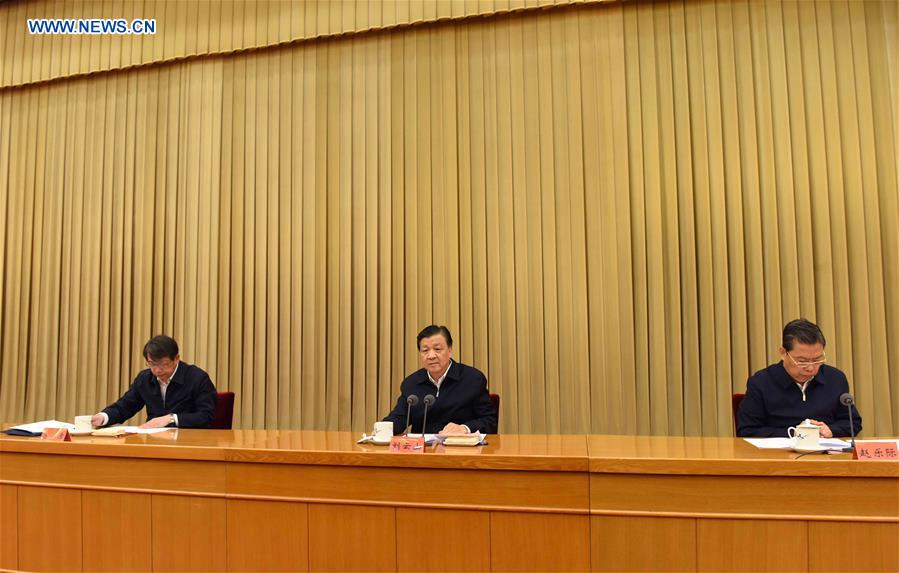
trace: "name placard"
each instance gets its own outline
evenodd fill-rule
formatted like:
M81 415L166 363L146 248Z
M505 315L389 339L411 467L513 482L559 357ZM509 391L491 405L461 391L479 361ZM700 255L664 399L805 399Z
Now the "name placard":
M71 442L71 437L68 429L64 428L47 428L42 431L41 438L42 440L59 441L64 441Z
M404 453L424 453L425 449L425 441L423 435L415 438L404 436L395 436L390 439L389 452Z
M892 461L899 460L899 453L896 442L892 441L872 441L870 442L856 443L853 458L864 461Z

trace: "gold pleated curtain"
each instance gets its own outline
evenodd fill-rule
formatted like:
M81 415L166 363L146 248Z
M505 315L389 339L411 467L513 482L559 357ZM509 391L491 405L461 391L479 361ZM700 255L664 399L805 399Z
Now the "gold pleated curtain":
M483 370L502 399L501 432L732 435L731 398L751 373L776 360L783 323L800 315L820 323L828 339L828 360L848 374L869 436L899 433L899 187L898 6L894 1L740 2L687 0L551 6L535 3L220 3L233 12L216 20L202 14L161 22L157 37L23 37L25 17L60 17L57 3L23 2L0 7L0 72L0 420L60 419L96 411L118 396L142 367L141 346L154 333L170 333L181 343L183 359L206 368L219 388L237 392L236 427L362 430L390 410L404 375L417 368L416 332L430 322L448 325L455 337L455 357ZM90 17L149 16L152 8L178 14L181 4L146 2L144 12L115 2ZM237 35L234 20L257 32ZM201 1L199 10L226 9Z

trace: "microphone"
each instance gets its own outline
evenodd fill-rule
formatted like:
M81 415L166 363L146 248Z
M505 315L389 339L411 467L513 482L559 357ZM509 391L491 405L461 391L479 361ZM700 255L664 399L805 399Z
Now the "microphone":
M408 396L406 401L407 405L407 423L404 429L403 434L407 434L411 426L411 409L419 403L419 399L417 395L412 394Z
M843 448L843 452L853 452L855 449L854 422L853 424L852 408L854 400L851 394L847 392L842 394L839 399L841 404L847 407L849 415L851 442L851 446L848 448Z
M423 401L424 407L424 412L422 428L421 431L423 438L426 432L426 424L428 409L434 404L436 400L433 394L429 394L424 397Z

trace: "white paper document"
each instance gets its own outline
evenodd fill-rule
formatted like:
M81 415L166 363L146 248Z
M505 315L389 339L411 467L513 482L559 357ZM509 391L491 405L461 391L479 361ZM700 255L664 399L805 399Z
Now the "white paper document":
M778 438L744 438L744 440L756 447L762 449L783 449L790 450L794 448L794 444L792 438L786 438L780 437ZM819 446L822 448L836 450L851 446L847 441L835 438L819 439Z
M437 434L424 434L425 440L426 445L434 444L437 440ZM410 433L406 435L410 438L416 438L421 437L421 433Z
M46 420L44 421L36 422L18 425L7 429L6 431L17 430L30 433L30 434L39 436L45 429L52 428L66 428L73 432L77 429L74 424L63 422L56 420ZM112 426L108 428L115 428L131 434L154 434L170 430L174 430L178 428L156 428L144 429L137 426Z
M66 428L70 430L74 430L76 425L55 420L46 420L44 421L23 424L9 428L9 430L22 430L27 432L38 433L38 434L42 433L44 429L51 428Z
M899 447L899 440L891 438L887 438L885 439L856 439L855 441L856 443L877 442L892 442L896 443L898 449Z
M159 433L170 430L174 430L178 428L162 427L164 428L141 428L137 426L112 426L112 428L120 429L128 433L137 434L154 434Z

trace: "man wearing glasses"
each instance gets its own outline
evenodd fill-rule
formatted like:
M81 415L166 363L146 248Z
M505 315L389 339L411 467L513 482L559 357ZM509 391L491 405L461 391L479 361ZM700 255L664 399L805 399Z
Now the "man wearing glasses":
M819 427L821 438L850 436L849 416L846 407L839 402L840 395L850 390L844 372L825 364L826 358L824 349L826 342L822 332L816 324L804 319L790 321L784 328L780 353L782 361L757 372L748 380L746 395L739 409L737 435L743 437L787 437L787 428L801 423L807 419ZM852 405L856 435L861 431L861 417Z
M148 421L140 428L157 428L169 426L188 428L206 428L213 418L217 399L216 390L208 374L197 366L181 362L177 342L169 336L160 335L152 338L144 345L143 354L148 368L137 375L127 392L118 400L90 418L93 426L101 426L121 423L132 417L146 405Z

